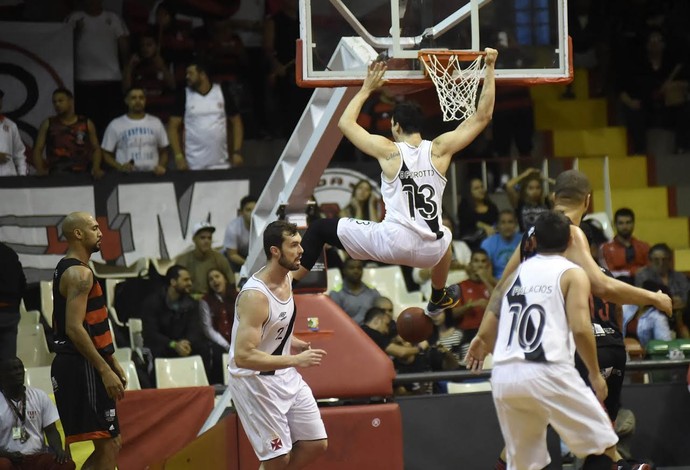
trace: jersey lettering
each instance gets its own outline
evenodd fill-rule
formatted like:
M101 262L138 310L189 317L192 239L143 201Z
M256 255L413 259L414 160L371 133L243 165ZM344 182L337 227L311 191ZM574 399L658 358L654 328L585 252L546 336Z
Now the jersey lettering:
M511 329L508 342L507 347L511 346L514 334L517 334L517 338L520 348L526 353L533 353L541 344L542 337L546 318L544 309L540 305L534 304L530 305L525 308L519 304L512 304L508 313L512 315L511 324Z
M417 212L426 220L434 220L438 215L438 207L434 199L436 194L434 188L428 184L424 184L418 187L412 184L403 184L402 189L406 194L408 201L409 214L411 219L415 220Z

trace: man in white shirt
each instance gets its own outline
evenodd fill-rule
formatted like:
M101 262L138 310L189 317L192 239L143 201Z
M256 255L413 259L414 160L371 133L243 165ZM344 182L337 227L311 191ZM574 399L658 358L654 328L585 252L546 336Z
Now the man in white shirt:
M15 123L4 115L0 114L0 176L23 176L27 174L27 169L25 155L25 147L22 141L17 127ZM2 109L4 92L0 89L0 112Z
M187 86L180 94L168 123L168 135L177 168L184 170L221 169L243 165L243 159L240 151L242 146L244 130L242 120L233 97L220 85L211 82L207 66L200 61L195 61L188 66L186 72ZM180 132L184 120L184 149L181 144Z
M106 164L119 171L152 171L157 175L165 174L168 157L168 138L164 127L160 119L145 112L146 99L143 88L134 87L128 91L125 97L125 102L128 108L128 113L113 120L108 126L105 132L102 144L103 156Z
M84 0L82 10L72 12L65 21L75 27L75 94L78 106L77 113L89 116L93 121L97 129L100 133L112 118L116 116L122 107L120 98L122 76L121 69L129 57L129 32L125 24L117 14L103 9L103 0Z
M63 448L62 440L55 424L59 418L57 409L45 392L41 390L24 386L24 367L22 361L17 357L0 361L0 435L0 469L74 470L75 464ZM45 443L46 437L48 444L47 449Z

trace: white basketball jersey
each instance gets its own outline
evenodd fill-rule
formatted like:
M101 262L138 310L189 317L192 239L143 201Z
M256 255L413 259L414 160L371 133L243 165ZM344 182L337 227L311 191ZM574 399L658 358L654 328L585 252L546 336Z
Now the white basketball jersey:
M416 232L424 239L435 240L441 238L443 232L441 228L442 199L447 180L436 170L431 161L431 141L423 140L417 148L405 143L396 143L401 156L401 164L397 175L393 181L387 181L382 173L381 180L382 195L386 211L385 220L400 224Z
M220 85L214 83L209 92L203 95L188 88L185 89L186 99L184 119L185 125L185 153L190 170L227 167L228 165L227 132L226 125L225 100Z
M501 312L497 339L493 355L495 365L519 362L561 363L572 364L575 348L573 337L569 328L565 308L565 302L560 286L561 275L569 269L580 269L577 265L558 255L537 255L520 264L517 276L502 300Z
M257 349L272 355L289 355L295 314L295 306L292 293L286 301L279 300L268 287L254 274L245 284L238 295L235 306L236 316L231 334L228 369L231 375L271 375L285 373L288 369L279 369L274 372L262 372L238 367L235 360L234 346L236 339L239 322L237 303L241 295L248 290L253 290L261 292L267 297L269 304L269 316L263 326L260 343L258 344ZM288 274L288 282L291 282L291 278Z

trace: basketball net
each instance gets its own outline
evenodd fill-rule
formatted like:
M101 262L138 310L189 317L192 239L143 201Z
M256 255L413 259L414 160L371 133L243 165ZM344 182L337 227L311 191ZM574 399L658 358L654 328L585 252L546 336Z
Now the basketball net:
M478 55L463 69L459 55L453 54L438 56L431 51L423 55L422 60L431 79L436 89L443 114L444 121L459 120L464 120L476 113L476 96L479 82L485 68L485 64L482 59L484 55ZM447 57L448 61L444 64L445 60L441 61L438 57Z

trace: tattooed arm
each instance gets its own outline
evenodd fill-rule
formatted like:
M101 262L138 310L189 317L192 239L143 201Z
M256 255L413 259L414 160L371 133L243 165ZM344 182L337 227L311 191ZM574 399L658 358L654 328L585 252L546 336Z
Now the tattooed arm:
M86 330L83 325L85 318L89 291L93 284L93 276L91 270L83 266L73 266L65 271L60 281L60 293L66 297L66 333L79 353L93 366L100 375L110 397L117 400L124 396L124 384L118 375L113 371L113 367L99 354Z

